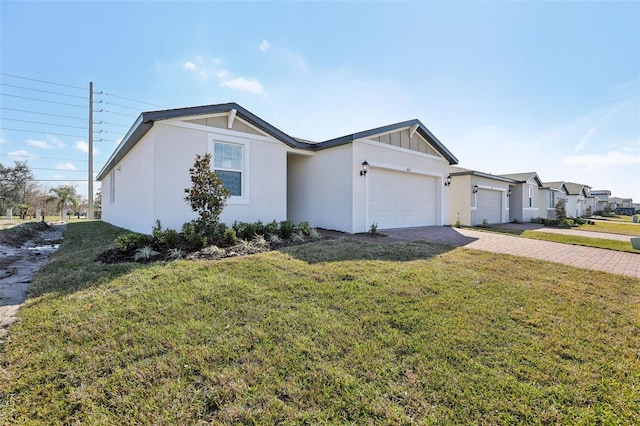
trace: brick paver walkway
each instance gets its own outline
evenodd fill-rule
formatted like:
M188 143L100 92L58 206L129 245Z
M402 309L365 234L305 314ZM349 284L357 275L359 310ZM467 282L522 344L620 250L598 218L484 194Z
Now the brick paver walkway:
M455 228L438 226L381 230L387 237L372 239L368 237L363 237L370 241L379 242L388 242L422 240L499 253L528 257L560 263L582 268L602 271L631 277L640 278L640 254L565 244L531 239L490 232L480 231L464 228L459 229Z

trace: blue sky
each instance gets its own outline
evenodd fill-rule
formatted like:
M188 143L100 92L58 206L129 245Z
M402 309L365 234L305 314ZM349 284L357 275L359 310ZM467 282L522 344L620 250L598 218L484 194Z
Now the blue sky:
M458 158L461 166L495 174L536 171L543 181L574 181L640 201L640 2L479 2L32 2L0 1L0 128L0 162L13 165L13 159L28 159L39 179L86 179L86 131L76 127L86 126L87 83L93 80L97 94L97 137L94 170L99 170L140 111L235 101L290 135L317 141L418 117ZM87 185L74 181L81 193ZM64 181L46 182L51 187Z

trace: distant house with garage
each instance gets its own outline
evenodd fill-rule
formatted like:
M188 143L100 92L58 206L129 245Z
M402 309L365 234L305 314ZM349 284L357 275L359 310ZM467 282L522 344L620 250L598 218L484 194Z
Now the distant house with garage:
M450 214L449 223L454 224L459 224L463 226L475 226L485 224L494 224L510 222L510 205L509 200L512 194L511 188L519 183L515 179L464 168L452 166L450 172L451 179L450 186Z
M98 174L103 193L102 216L105 221L131 230L148 233L158 218L164 227L177 229L195 217L184 199L185 189L191 186L189 172L197 154L212 153L211 166L232 194L220 219L226 223L281 220L308 221L312 226L355 233L366 231L375 223L379 229L446 224L450 221L448 177L450 166L458 163L457 158L417 119L387 125L315 143L290 136L236 103L227 103L141 113Z

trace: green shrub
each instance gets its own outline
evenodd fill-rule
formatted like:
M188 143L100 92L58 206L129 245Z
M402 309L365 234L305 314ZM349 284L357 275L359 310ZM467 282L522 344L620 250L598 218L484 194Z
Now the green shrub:
M156 219L156 222L154 226L152 226L152 234L151 234L153 238L159 241L161 241L162 237L162 230L161 221L158 219Z
M264 235L277 235L279 230L279 225L277 221L273 219L273 221L265 225L264 226Z
M161 235L159 242L163 245L169 249L178 249L181 245L181 241L180 236L178 232L172 229L166 229Z
M206 246L207 242L207 237L198 231L197 227L191 222L183 223L182 232L186 242L190 249L195 250L199 250Z
M257 235L257 227L255 223L239 222L235 221L232 227L234 230L237 237L241 239L249 241L250 240Z
M375 222L371 224L369 231L369 233L373 235L377 234L377 230L378 226Z
M307 236L309 235L311 231L311 227L309 223L309 222L304 221L299 223L296 229L297 229L297 232L302 234L303 235Z
M287 221L281 221L280 223L279 234L281 238L286 239L290 238L294 232L295 230L295 226L293 222L289 220L285 220Z
M152 239L149 235L139 233L131 232L118 236L114 241L114 243L119 250L127 252L143 248L151 243Z
M224 233L223 237L220 241L221 245L228 246L232 246L238 243L238 236L237 238L236 231L232 228L227 228Z

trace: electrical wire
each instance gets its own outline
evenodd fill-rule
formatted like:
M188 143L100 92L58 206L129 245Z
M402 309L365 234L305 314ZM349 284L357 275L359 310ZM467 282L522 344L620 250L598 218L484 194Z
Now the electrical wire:
M49 134L53 135L54 136L64 136L81 138L85 138L87 136L85 135L82 136L78 135L66 134L54 132L47 132L30 130L20 129L10 128L4 127L0 127L0 130L10 131L14 131L28 133Z
M87 99L86 97L74 95L65 94L65 93L56 92L48 91L40 89L30 88L22 86L13 85L2 83L0 83L0 86L3 86L16 88L44 93L71 97L81 99Z
M32 81L49 84L58 86L71 88L81 90L88 91L88 88L86 88L75 86L59 83L44 80L40 80L11 74L5 73L0 72L0 75L26 80Z
M88 106L84 105L78 105L60 102L53 101L42 99L27 97L16 95L10 94L0 93L0 96L5 96L23 99L37 101L50 103L63 105L68 106L77 107L85 109L88 109Z
M41 112L31 111L19 109L3 107L0 107L0 110L3 110L33 114L51 116L55 117L72 119L85 121L88 119L85 117L81 118L81 117L66 116L64 115L47 113Z
M35 124L51 126L64 127L69 128L82 129L86 129L86 127L76 126L67 125L52 123L37 122L37 121L24 120L9 118L3 117L2 120L21 122Z

